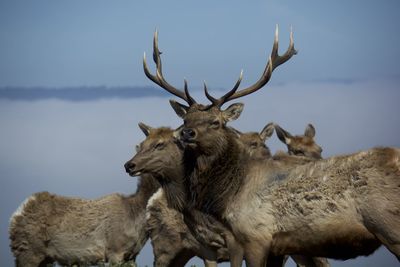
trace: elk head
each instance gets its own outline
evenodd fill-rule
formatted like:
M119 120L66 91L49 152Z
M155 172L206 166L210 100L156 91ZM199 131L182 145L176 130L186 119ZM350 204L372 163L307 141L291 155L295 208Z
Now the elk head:
M316 143L314 139L315 135L315 129L312 124L308 124L305 130L304 135L298 135L294 136L285 130L280 127L279 125L275 124L275 129L278 137L281 141L287 145L289 155L299 155L304 156L309 158L320 159L322 158L321 154L323 149L318 145Z
M264 127L260 133L254 132L243 133L238 137L243 144L245 149L249 155L253 159L266 159L271 157L271 153L269 149L265 143L268 138L271 137L274 131L274 123L269 123Z
M146 59L144 55L143 65L146 76L151 80L169 92L182 99L189 105L187 106L172 100L170 101L171 105L175 111L184 121L184 125L180 133L180 139L191 148L195 148L200 153L209 155L214 154L215 156L217 150L225 146L229 140L225 137L232 132L226 126L227 122L237 119L240 115L243 109L243 103L234 103L224 110L220 108L227 102L252 93L262 88L270 80L273 70L290 59L290 58L298 52L294 49L293 36L292 31L290 35L290 43L288 49L282 56L278 55L278 28L277 26L273 47L265 68L259 80L254 84L246 88L238 90L242 79L242 73L233 88L220 98L214 98L209 93L206 84L204 84L204 89L206 97L212 102L208 105L198 104L189 94L186 79L184 82L184 90L178 90L167 82L163 76L161 61L161 53L158 48L158 34L156 30L153 43L153 59L156 65L156 75L151 74L147 66Z
M124 166L127 173L131 176L138 176L142 174L151 174L157 178L171 176L169 175L165 175L166 172L173 172L177 171L177 168L181 162L183 151L173 135L174 130L165 127L157 128L153 128L142 123L138 123L140 128L147 138L136 147L136 154L133 158L126 162Z

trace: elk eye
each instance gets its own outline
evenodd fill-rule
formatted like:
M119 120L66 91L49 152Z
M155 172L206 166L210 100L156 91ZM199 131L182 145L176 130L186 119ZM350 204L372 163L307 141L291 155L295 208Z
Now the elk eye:
M155 145L155 149L156 149L160 150L164 148L165 144L164 142L160 142Z
M296 155L305 155L303 151L301 150L293 150L293 154Z
M253 148L256 148L257 146L257 142L253 142L249 145Z
M216 128L220 126L220 121L218 120L216 120L212 122L211 125L212 126Z

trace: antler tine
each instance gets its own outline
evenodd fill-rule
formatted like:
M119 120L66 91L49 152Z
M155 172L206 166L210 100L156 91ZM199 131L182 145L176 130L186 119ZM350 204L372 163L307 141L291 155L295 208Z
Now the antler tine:
M275 68L289 60L292 56L297 54L297 50L294 48L293 33L293 29L291 26L290 35L290 40L288 48L286 52L281 56L278 55L278 51L277 46L278 48L278 40L276 40L276 54L274 59L273 60L273 69L275 69Z
M235 93L239 87L241 83L243 76L243 70L241 70L241 72L237 81L233 88L227 93L220 98L220 102L221 102L219 106L221 107L231 96L235 94Z
M289 46L286 52L280 57L278 53L279 35L278 25L276 25L275 37L273 47L265 68L262 75L258 81L254 84L249 87L240 90L236 92L226 99L224 102L227 102L234 99L250 94L258 90L268 83L272 75L272 73L275 68L289 60L293 55L298 54L294 47L293 36L293 32L291 27L290 37L290 41Z
M206 97L212 102L212 106L215 106L220 107L226 102L226 98L227 99L236 92L239 87L243 77L243 70L242 70L238 79L235 85L231 90L221 97L217 99L211 96L208 92L208 91L205 81L204 84L204 89Z
M194 100L195 99L191 97L189 93L188 88L187 80L185 78L184 80L184 90L187 100L187 102L190 106L196 103L196 101Z
M174 87L167 82L164 78L162 72L161 53L158 48L158 31L156 30L154 34L153 43L153 59L156 65L156 75L151 74L148 67L146 60L146 55L144 52L143 62L143 66L145 74L148 78L161 87L172 94L186 101L190 105L196 103L194 99L189 95L187 88L187 84L185 81L185 92L179 90Z
M271 57L275 57L274 58L278 56L279 42L279 27L277 23L276 25L276 27L275 31L273 47L271 53Z
M159 83L156 77L157 76L152 75L149 70L148 67L146 59L146 54L144 51L143 60L143 68L146 76L155 83L159 85Z
M212 106L218 106L219 100L211 96L208 92L207 86L205 80L204 83L204 91L207 98L212 102Z
M160 57L161 53L158 48L158 30L156 30L154 34L153 41L153 60L156 64L158 70L159 68L161 72L161 59Z
M154 34L153 41L153 60L156 64L157 70L160 69L161 71L161 59L159 55L161 54L159 50L158 49L158 31L156 30ZM161 86L161 85L158 79L155 75L152 75L148 67L146 59L146 54L144 51L143 61L143 65L144 71L146 76L155 83ZM158 57L157 55L158 53Z

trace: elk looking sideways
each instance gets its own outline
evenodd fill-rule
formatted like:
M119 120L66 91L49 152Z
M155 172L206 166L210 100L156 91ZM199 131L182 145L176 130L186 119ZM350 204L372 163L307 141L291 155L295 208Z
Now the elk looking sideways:
M268 82L274 69L290 59L295 53L292 36L288 49L283 56L278 56L278 42L276 34L272 52L261 78L253 85L238 92L242 74L232 90L217 99L210 95L205 84L205 94L212 104L208 105L198 104L189 94L186 81L183 91L178 90L165 81L162 74L160 54L155 37L153 57L157 67L156 75L150 74L144 58L144 67L147 77L163 88L187 102L187 106L174 101L170 101L177 115L183 119L184 125L181 131L180 139L184 146L184 169L189 182L190 201L186 205L187 209L198 209L213 216L226 223L245 250L245 259L249 266L263 266L265 261L280 259L284 254L297 254L345 259L369 254L382 244L400 259L400 150L396 148L376 148L349 155L332 157L281 171L272 160L265 164L259 164L246 158L236 137L226 126L227 122L239 118L244 104L236 103L224 110L220 109L224 103L257 91ZM286 179L271 183L267 181L279 176Z

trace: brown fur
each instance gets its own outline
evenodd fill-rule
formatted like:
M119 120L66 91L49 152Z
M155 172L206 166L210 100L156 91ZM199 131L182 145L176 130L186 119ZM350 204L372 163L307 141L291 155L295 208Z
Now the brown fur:
M263 193L272 204L269 208L274 211L270 213L274 218L271 224L275 224L272 236L272 251L278 254L286 252L325 256L345 259L361 255L367 255L373 252L383 240L376 239L377 232L373 231L366 219L370 214L383 213L379 216L384 215L384 210L377 210L371 209L375 204L367 200L374 196L373 191L377 190L386 195L399 190L394 187L381 189L378 181L388 183L398 181L399 171L388 171L386 161L395 150L387 148L383 149L376 149L347 156L336 157L299 167L288 173L288 179L283 182L263 188ZM396 236L397 229L395 224L399 219L388 214L386 216L391 217L393 229L389 236ZM373 219L377 231L384 223ZM397 207L393 200L388 199L389 206Z
M60 196L46 192L42 192L32 195L22 207L22 211L11 218L9 231L12 251L16 259L16 267L38 267L42 262L52 262L56 261L63 265L80 264L96 264L100 262L121 263L128 260L134 260L148 238L144 227L145 221L145 208L148 199L159 186L155 180L146 177L140 184L136 194L129 196L114 194L109 195L93 200Z

